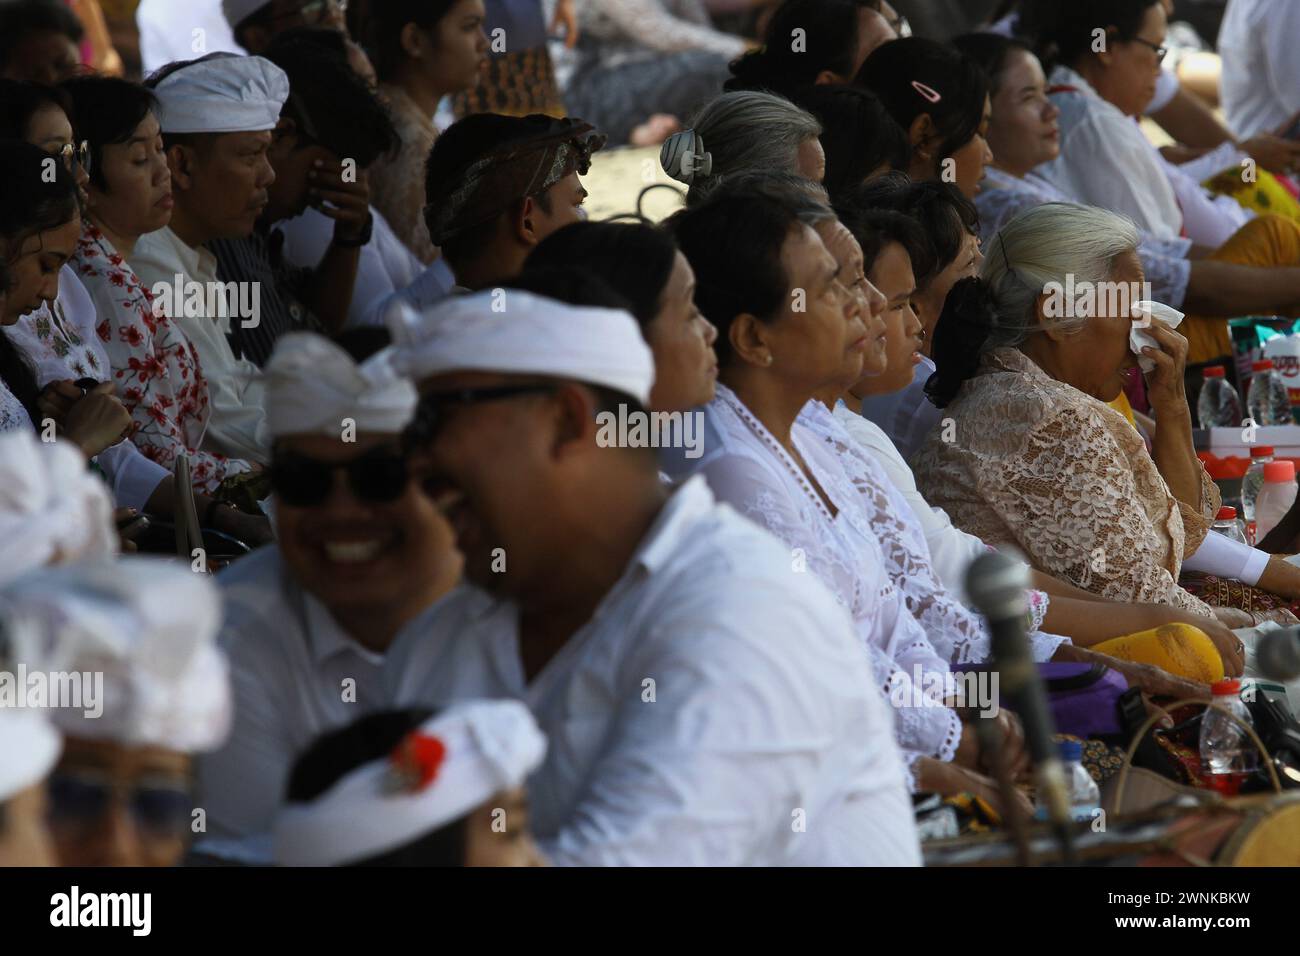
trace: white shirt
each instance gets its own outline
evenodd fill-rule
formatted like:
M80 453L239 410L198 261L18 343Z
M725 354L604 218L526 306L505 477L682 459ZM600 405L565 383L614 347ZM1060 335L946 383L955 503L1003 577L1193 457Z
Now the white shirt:
M371 239L360 250L357 273L345 328L354 328L376 323L375 306L394 292L411 284L425 267L397 236L385 218L372 206L373 227ZM279 222L276 226L285 236L282 252L286 261L300 268L316 268L325 254L332 240L335 222L317 210L309 207L302 215Z
M1218 47L1222 60L1221 93L1224 110L1230 130L1241 140L1262 133L1272 133L1300 111L1300 58L1296 56L1300 35L1300 4L1292 0L1231 0L1225 12L1218 38Z
M943 411L930 402L924 391L926 382L936 370L936 364L927 356L922 355L919 362L915 367L912 381L902 390L884 395L870 395L862 400L861 414L877 424L894 443L905 459L910 458L921 445L926 437L943 419Z
M204 376L208 380L211 414L203 441L203 448L232 457L264 463L268 462L271 438L266 425L264 407L264 388L259 369L246 359L236 357L226 337L230 318L204 315L192 316L177 307L173 318L196 349ZM132 266L143 284L151 290L160 282L175 288L178 273L185 283L196 282L206 290L218 282L215 256L204 247L191 248L167 226L139 238L132 257ZM173 298L180 298L181 290L175 289Z
M946 587L958 594L964 593L965 572L970 562L989 550L982 540L957 528L942 509L932 508L917 489L913 473L889 437L876 423L841 404L835 410L835 416L863 450L872 456L909 505L925 538L934 570Z
M66 263L60 270L58 290L53 309L46 305L19 318L18 323L5 328L5 333L31 364L38 387L42 388L54 381L93 378L99 381L112 381L111 364L98 338L94 303L72 266ZM128 438L103 450L94 460L110 483L116 505L142 510L160 483L170 475L170 471L145 457ZM25 413L14 421L30 422Z
M688 481L671 495L625 571L591 618L528 685L519 658L516 609L466 586L443 602L430 635L407 634L394 645L384 666L396 703L440 704L476 695L523 698L549 740L546 760L529 782L531 828L554 863L571 865L917 865L917 837L889 715L877 692L849 619L814 575L791 574L788 549L714 500L702 479Z
M942 704L952 690L947 659L937 651L891 577L872 518L838 455L801 421L792 426L792 442L823 491L837 507L833 515L788 453L728 387L718 384L716 398L702 409L704 417L703 456L686 459L682 449L664 449L660 456L661 467L674 479L702 473L718 498L775 535L787 546L790 570L817 576L855 620L860 644L871 664L874 691L890 698L896 737L910 769L921 756L951 761L961 740L962 726L956 713Z
M269 831L275 812L282 802L293 762L322 733L341 727L383 706L382 655L368 650L347 635L322 604L295 582L274 544L236 562L216 578L223 595L224 621L218 640L229 660L234 716L231 734L221 749L197 757L197 775L200 803L207 811L207 833L198 850L245 862L270 863Z
M220 0L140 0L135 16L139 34L139 44L144 76L173 61L194 59L213 52L227 51L241 54L245 52L236 42L222 12Z
M1060 110L1061 149L1058 158L1034 171L1063 192L1085 202L1129 217L1141 228L1164 240L1178 237L1182 227L1182 215L1176 196L1153 145L1149 142L1137 122L1099 95L1081 75L1061 65L1051 73L1050 84L1074 87L1076 91L1055 93L1050 98Z
M417 312L427 309L449 295L469 291L457 285L455 277L445 258L440 255L419 273L417 277L405 287L374 303L370 315L362 324L383 326L390 310L399 302Z

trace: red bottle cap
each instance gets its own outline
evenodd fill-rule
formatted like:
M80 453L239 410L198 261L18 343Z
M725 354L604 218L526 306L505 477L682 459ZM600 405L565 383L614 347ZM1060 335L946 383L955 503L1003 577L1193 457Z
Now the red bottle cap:
M1231 506L1222 506L1218 511L1216 515L1216 520L1235 520L1237 515L1236 509Z
M1275 450L1273 446L1256 446L1251 449L1250 454L1252 458L1264 457L1266 456L1270 457L1273 456Z
M1258 372L1274 368L1274 365L1271 359L1264 359L1252 363L1252 369L1254 372Z
M1264 466L1264 481L1269 482L1283 483L1294 482L1296 475L1294 462L1287 460L1268 462Z
M1240 695L1240 680L1236 678L1226 678L1212 684L1211 689L1214 696Z
M1225 374L1224 366L1208 366L1201 370L1204 378L1222 378Z

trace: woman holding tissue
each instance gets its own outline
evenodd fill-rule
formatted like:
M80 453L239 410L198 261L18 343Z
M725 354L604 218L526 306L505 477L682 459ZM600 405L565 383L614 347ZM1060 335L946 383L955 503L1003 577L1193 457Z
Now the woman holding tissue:
M1142 331L1157 343L1132 352L1133 310L1144 277L1136 251L1138 234L1128 220L1097 208L1050 202L1014 218L991 241L980 279L962 279L949 295L932 350L938 371L929 384L929 394L954 426L932 432L913 462L920 489L930 503L945 510L959 527L993 545L1012 544L1025 552L1033 567L1110 600L1166 603L1201 614L1216 613L1177 583L1183 566L1259 586L1293 600L1300 595L1300 569L1208 531L1220 503L1218 491L1196 458L1183 382L1188 342L1157 317ZM1152 363L1145 380L1157 423L1150 454L1136 430L1107 403L1118 397L1127 374L1142 358ZM1240 650L1227 648L1224 663L1240 665ZM1070 283L1074 297L1053 293Z

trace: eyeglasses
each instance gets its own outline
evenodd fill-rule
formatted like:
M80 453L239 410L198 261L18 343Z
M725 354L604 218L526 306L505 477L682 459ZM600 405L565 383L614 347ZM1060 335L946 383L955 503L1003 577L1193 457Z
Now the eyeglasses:
M88 141L83 140L75 146L71 143L65 144L58 150L57 154L69 172L74 172L74 163L79 166L89 175L91 167L91 156Z
M549 393L557 389L556 385L539 383L463 389L432 393L422 398L417 409L414 419L408 427L404 437L408 448L431 442L441 425L445 410L450 407L502 400L523 395Z
M391 502L403 495L409 480L407 456L395 448L379 447L346 462L328 462L291 452L276 452L269 470L271 487L282 503L295 507L317 507L329 497L334 485L335 474L341 470L345 473L351 493L360 501L378 504Z
M1156 53L1158 63L1162 63L1169 52L1167 47L1158 45L1144 39L1135 36L1130 42L1137 43L1147 47Z
M123 800L135 823L148 835L160 838L174 838L186 832L192 808L191 795L187 787L180 783L146 780L130 786L122 786L101 775L61 771L55 773L48 779L48 800L50 821L53 826L66 829L90 830L101 821L115 800Z

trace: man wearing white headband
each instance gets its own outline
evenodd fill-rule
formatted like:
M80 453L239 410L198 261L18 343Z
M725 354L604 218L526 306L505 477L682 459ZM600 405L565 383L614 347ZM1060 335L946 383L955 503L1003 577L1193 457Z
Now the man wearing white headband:
M414 387L392 370L386 350L374 351L388 338L382 329L348 332L339 339L356 353L314 333L290 333L279 339L265 370L270 428L275 440L270 472L278 542L240 561L220 577L227 614L220 642L231 657L237 721L227 746L199 762L200 785L211 837L199 849L214 856L269 863L271 822L294 758L321 733L349 723L382 704L380 669L388 644L458 581L461 563L450 528L410 475L400 437L415 408Z
M154 293L154 306L169 314L195 347L209 385L212 412L204 439L204 448L260 464L267 462L270 439L265 427L263 392L255 364L235 354L227 338L232 323L260 323L260 290L250 284L226 286L218 280L216 258L206 244L216 239L249 237L268 200L268 188L275 178L266 153L290 88L284 72L264 58L216 54L163 69L147 81L159 101L158 116L172 181L173 214L168 226L139 238L130 262L144 285Z
M179 863L195 825L190 782L190 754L219 745L230 726L230 699L225 660L214 644L221 611L215 587L208 577L161 559L129 558L114 562L94 561L33 572L0 589L0 616L14 632L32 637L46 653L21 655L18 684L28 693L44 685L51 722L64 734L63 752L47 783L51 830L62 866L171 866Z
M466 701L431 717L427 709L377 712L320 738L297 760L288 786L287 803L277 816L274 833L275 861L286 866L533 866L542 862L528 834L523 781L542 761L547 745L526 707L515 700Z
M531 826L548 858L560 864L916 864L918 845L891 723L845 611L776 539L715 501L705 483L691 479L669 496L659 479L654 447L632 447L635 430L606 428L610 415L634 424L649 398L654 372L650 353L632 316L617 310L565 306L521 292L455 297L397 332L396 364L421 384L421 407L411 434L426 492L445 503L472 583L441 603L430 631L403 634L384 665L393 702L439 705L458 698L511 696L526 701L549 741L549 756L529 783Z

